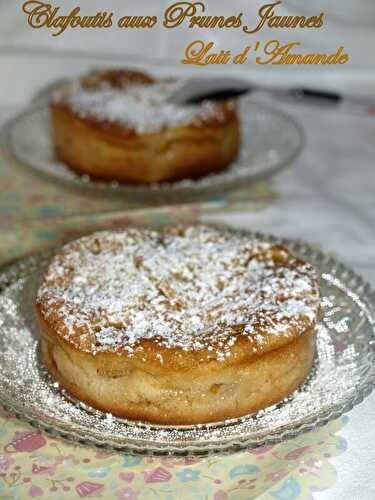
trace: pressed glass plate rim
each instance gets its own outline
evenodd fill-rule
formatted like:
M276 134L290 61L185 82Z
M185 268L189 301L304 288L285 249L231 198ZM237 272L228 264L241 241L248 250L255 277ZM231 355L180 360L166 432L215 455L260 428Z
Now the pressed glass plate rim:
M226 440L214 441L177 446L170 443L142 442L131 440L125 445L98 439L90 434L83 437L82 433L71 430L67 431L36 418L24 407L21 412L18 407L11 402L11 394L0 394L0 403L8 413L28 422L39 429L55 436L59 436L74 442L87 445L92 445L110 450L143 455L177 455L184 456L188 455L205 456L217 453L224 454L281 442L322 426L334 419L349 411L371 393L375 385L375 367L374 365L365 378L360 383L355 395L348 394L342 401L332 405L324 411L314 413L309 417L291 427L287 424L270 434L258 436L253 435L236 438L230 437ZM322 269L322 275L328 272L332 273L338 282L346 285L357 295L369 313L368 318L372 326L372 336L369 342L371 350L375 351L375 293L367 282L344 264L303 242L275 237L256 232L240 231L252 238L257 238L274 243L285 244L299 255L312 263L318 264ZM35 271L53 255L55 249L32 255L7 266L0 271L0 293L17 280L30 274ZM234 419L230 425L234 425L242 419ZM170 429L174 426L164 426ZM220 423L216 426L226 425Z
M234 174L233 178L225 177L226 171L208 176L210 183L201 185L199 180L195 181L190 181L188 185L180 182L174 183L164 183L154 186L118 184L114 185L109 182L93 181L87 182L81 177L73 173L68 177L48 172L32 159L26 158L19 154L12 138L13 130L18 123L34 114L48 111L48 107L45 103L32 105L7 121L3 127L4 145L8 153L20 164L30 169L36 174L48 179L72 188L78 189L89 194L98 194L104 196L123 196L129 201L144 201L148 199L152 201L158 200L164 196L180 199L182 202L191 198L198 201L200 197L206 198L231 191L260 180L268 178L292 164L302 151L305 143L305 135L301 124L292 116L274 106L260 102L255 102L248 98L242 98L240 102L258 112L265 112L272 116L278 116L295 133L296 139L294 147L284 155L282 159L275 160L271 165L267 165L263 170L248 173L239 175Z

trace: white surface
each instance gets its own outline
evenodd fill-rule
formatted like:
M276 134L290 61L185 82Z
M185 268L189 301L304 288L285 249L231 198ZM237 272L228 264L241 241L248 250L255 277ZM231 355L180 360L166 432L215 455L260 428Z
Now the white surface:
M275 15L317 15L324 12L324 25L317 29L270 29L265 27L254 35L244 33L241 28L231 29L186 29L187 21L180 27L169 29L163 28L164 11L177 0L143 0L123 2L122 0L80 0L48 1L54 6L61 6L58 15L66 15L78 4L81 8L81 15L94 15L99 11L113 12L113 26L107 29L68 29L62 34L56 37L51 36L52 31L45 28L31 29L27 23L27 16L21 9L25 0L0 0L0 45L7 46L52 48L56 50L76 50L110 52L122 55L135 54L163 58L175 61L189 42L196 39L213 40L218 48L239 49L256 40L280 39L286 43L290 41L301 41L306 50L327 51L344 45L352 57L349 68L368 68L375 59L372 49L375 45L375 5L373 0L361 0L359 4L351 0L316 0L312 2L297 0L286 0L275 8ZM205 0L205 12L197 10L197 15L223 15L228 16L242 14L243 25L253 28L259 23L258 10L263 5L272 3L276 0ZM157 15L158 23L150 29L121 29L116 26L116 21L123 15ZM324 68L318 67L309 73L324 72Z
M101 63L110 64L116 54L118 63L122 63L124 59L136 66L147 61L159 71L166 71L172 66L179 72L192 72L201 75L211 72L217 74L225 72L238 73L254 81L269 85L292 84L365 91L375 88L375 2L371 0L360 0L360 5L352 0L317 0L310 2L299 0L286 0L274 10L276 15L317 15L323 11L325 15L324 25L318 29L274 29L264 28L256 34L246 34L241 29L188 29L186 23L180 27L169 29L163 28L164 11L177 0L142 0L125 2L121 0L79 0L49 1L53 6L60 6L59 15L66 15L78 4L81 8L81 14L93 15L100 11L114 12L114 21L125 15L158 15L158 22L152 29L121 29L114 25L108 29L68 29L57 37L52 36L52 31L46 28L32 29L27 23L27 16L22 11L23 0L0 0L0 62L1 74L15 71L2 54L10 49L15 51L36 50L42 51L40 57L33 59L34 68L28 68L30 57L25 56L23 62L32 85L44 71L39 71L43 63L43 51L52 50L57 54L97 53L102 55ZM258 65L254 63L254 54L245 65L198 67L184 66L179 64L187 44L198 39L208 42L213 41L216 49L229 49L235 53L256 42L277 39L282 43L301 42L300 51L304 53L314 52L333 53L342 45L349 54L350 60L346 65L284 66ZM237 15L243 12L243 24L254 28L259 21L258 8L274 0L205 0L205 15ZM67 64L59 65L57 60L51 62L51 74L61 75L66 71L79 71L80 65L76 59ZM9 80L0 81L0 91L7 92L18 98L19 82L11 79L16 89L7 88Z
M307 139L305 151L293 168L281 174L274 183L279 198L269 207L259 212L244 211L220 216L221 220L240 226L303 239L319 245L326 251L334 253L360 273L375 286L375 117L359 117L322 109L299 106L281 106L300 120L304 126ZM55 39L42 30L30 30L20 14L21 1L0 0L0 121L16 107L25 104L38 88L52 79L82 72L93 65L114 63L119 64L144 65L133 56L142 53L148 56L148 68L158 72L186 72L192 70L173 63L187 42L199 37L180 30L173 30L149 33L140 30L131 35L109 31L104 34L69 32ZM353 0L349 12L342 8L335 17L334 1L320 0L319 7L325 4L330 22L320 36L316 32L293 35L303 41L306 48L327 49L344 44L351 53L353 62L345 68L310 68L288 69L249 67L240 69L252 79L275 84L306 83L323 87L344 89L353 93L375 93L375 31L368 19L374 19L375 3L371 0L361 0L366 9L366 17L359 13L356 19ZM375 393L349 414L350 420L341 432L348 442L349 450L332 461L338 472L338 480L334 488L313 495L317 500L373 500L375 496ZM173 3L163 1L158 4L151 0L128 3L106 0L106 9L130 12L162 12L164 5ZM258 1L215 2L207 0L207 4L214 13L255 12ZM223 46L244 46L246 38L237 39L227 33L220 36L215 32L199 33ZM103 54L110 52L118 54L117 58L83 58L69 51L78 50L94 50ZM104 5L102 0L80 1L80 5L85 9L96 11L98 5ZM61 57L51 57L45 51L45 47L59 52ZM78 1L66 0L64 8ZM41 52L26 52L31 48L38 48ZM296 0L290 0L288 6L297 5ZM132 57L124 58L123 53L132 53ZM286 42L289 36L284 32L282 37ZM11 52L4 50L5 46L13 48ZM223 73L223 68L216 68L217 72ZM262 36L269 38L270 34L265 32ZM150 57L162 58L159 62ZM198 68L195 73L203 74Z
M277 177L275 184L279 197L270 207L260 212L241 212L220 216L220 220L238 226L305 240L318 245L327 252L332 252L344 262L361 274L375 287L375 117L358 117L329 111L295 106L286 109L303 123L307 139L306 150L294 166ZM342 455L331 460L337 470L338 478L335 487L323 492L314 494L314 498L321 500L374 500L375 496L375 392L349 414L349 422L340 433L348 442L348 450Z

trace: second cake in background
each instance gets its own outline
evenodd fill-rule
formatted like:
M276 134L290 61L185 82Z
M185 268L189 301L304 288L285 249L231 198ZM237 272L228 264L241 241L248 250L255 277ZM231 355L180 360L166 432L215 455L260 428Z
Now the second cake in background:
M217 102L206 101L198 105L179 106L168 102L168 98L181 83L174 80L157 80L142 72L123 69L115 69L96 72L66 85L54 93L50 104L54 142L57 156L72 169L78 173L88 175L92 178L131 184L144 184L158 182L177 181L183 179L196 178L224 169L237 157L240 140L240 128L235 101Z

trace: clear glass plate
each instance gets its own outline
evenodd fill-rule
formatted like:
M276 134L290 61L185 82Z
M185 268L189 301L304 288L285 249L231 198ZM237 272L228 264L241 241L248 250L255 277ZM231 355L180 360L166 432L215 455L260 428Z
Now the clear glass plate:
M51 127L47 104L29 109L10 121L5 128L5 144L12 155L21 163L37 172L66 185L101 196L119 196L126 200L134 202L151 203L185 202L210 198L221 195L228 191L242 187L269 176L292 163L301 151L303 144L303 133L300 125L287 114L264 104L255 103L248 99L243 99L240 106L240 114L242 122L242 145L239 159L225 171L196 180L185 180L179 182L137 186L92 181L86 176L77 175L56 159L51 138Z
M256 233L255 236L274 242L286 244L296 253L316 267L321 274L322 311L317 338L317 353L314 367L306 383L283 402L242 418L211 424L188 426L161 426L116 418L91 408L64 394L48 375L40 362L38 346L38 330L34 305L36 292L43 270L50 258L51 252L35 255L10 266L0 274L0 403L11 413L50 433L78 442L114 450L144 454L210 455L216 453L226 453L279 442L323 425L349 410L372 391L375 381L375 294L360 277L340 263L303 243L277 239Z

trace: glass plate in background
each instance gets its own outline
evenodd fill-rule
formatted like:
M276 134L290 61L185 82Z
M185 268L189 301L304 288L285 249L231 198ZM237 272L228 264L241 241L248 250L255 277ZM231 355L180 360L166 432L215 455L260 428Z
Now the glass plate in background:
M242 142L239 158L224 171L195 180L185 180L173 183L163 183L140 186L92 181L86 176L79 176L56 159L52 141L50 119L47 105L30 108L10 121L5 127L5 142L8 149L15 159L37 173L46 175L51 179L71 187L102 196L120 196L125 200L144 204L161 203L177 203L206 200L235 189L242 188L256 181L270 176L291 164L301 151L303 144L303 133L300 125L287 114L267 105L253 102L249 99L242 99L240 106L240 115L242 126Z

